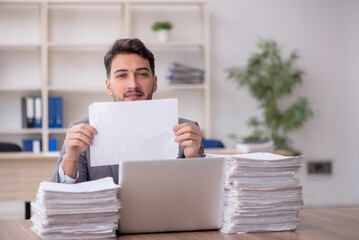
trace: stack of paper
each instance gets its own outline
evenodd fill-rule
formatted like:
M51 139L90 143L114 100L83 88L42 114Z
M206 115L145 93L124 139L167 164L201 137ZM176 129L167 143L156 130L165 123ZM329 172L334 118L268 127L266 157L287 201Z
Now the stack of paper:
M119 197L119 186L114 183L112 178L109 177L98 180L75 184L64 184L49 182L41 182L38 190L36 202L32 203L32 207L34 214L31 219L33 226L31 229L44 239L67 239L94 238L115 237L118 226L120 204Z
M239 233L256 232L273 231L294 230L299 223L298 212L303 206L302 193L302 188L298 179L294 177L301 165L300 161L301 157L286 157L269 153L254 153L250 154L242 154L227 156L226 167L226 174L224 200L224 208L223 223L221 231L228 233Z

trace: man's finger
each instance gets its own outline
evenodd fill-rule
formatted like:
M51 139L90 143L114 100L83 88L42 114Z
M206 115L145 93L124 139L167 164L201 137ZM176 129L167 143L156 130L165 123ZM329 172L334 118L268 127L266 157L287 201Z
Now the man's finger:
M175 132L176 136L177 136L187 133L193 133L197 135L202 135L202 133L198 126L197 126L193 124L189 125L187 125L176 128ZM177 126L179 126L178 124Z
M201 138L198 134L190 133L185 133L183 134L182 134L176 137L175 141L177 142L181 142L189 140L192 140L198 142L202 139Z
M68 140L78 140L83 142L88 145L92 145L93 139L93 137L89 137L89 136L83 133L79 132L77 133L73 133L69 135L68 136Z
M92 139L95 134L97 134L97 133L96 129L91 126L87 124L78 124L80 125L76 125L67 131L69 135L79 133L83 134Z
M180 144L180 146L183 150L184 149L188 147L193 147L197 146L199 142L194 139L189 139L184 141L183 140Z

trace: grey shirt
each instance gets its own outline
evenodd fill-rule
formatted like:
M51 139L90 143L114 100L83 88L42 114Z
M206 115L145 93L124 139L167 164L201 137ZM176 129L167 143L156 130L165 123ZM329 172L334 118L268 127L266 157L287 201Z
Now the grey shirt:
M94 180L106 177L112 177L115 183L118 183L118 165L101 166L91 167L90 164L91 160L89 146L80 156L78 163L78 177L76 182L81 182ZM61 165L63 157L65 153L65 148L63 144L57 163L53 176L51 180L53 182L59 182L59 168ZM69 128L75 125L82 123L89 123L89 119L90 118L87 117L74 121L70 123ZM198 126L198 123L196 122L181 118L179 118L178 122L179 124L184 123L190 123L194 124ZM180 146L179 151L177 158L185 158L183 150ZM204 149L202 144L198 153L199 157L204 157Z

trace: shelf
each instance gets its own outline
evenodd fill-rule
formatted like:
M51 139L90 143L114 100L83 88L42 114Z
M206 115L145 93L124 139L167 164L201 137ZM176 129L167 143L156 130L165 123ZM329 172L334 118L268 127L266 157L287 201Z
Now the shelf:
M17 49L40 48L40 2L10 1L6 2L1 2L0 11L0 34L1 38L0 49L8 48L12 50Z
M36 128L30 128L28 129L0 129L0 134L40 134L42 133L42 129ZM48 128L48 133L51 134L60 134L65 133L67 132L67 128Z
M149 2L143 1L137 1L135 0L130 2L130 4L134 6L139 5L143 6L145 5L152 6L150 5L171 6L197 6L207 3L204 1L172 1L168 2L156 1Z
M10 1L4 1L0 2L3 4L12 5L20 4L21 5L37 5L40 3L37 1L27 1L21 0L23 1L19 0L14 0Z
M42 129L40 128L29 128L27 129L0 129L0 134L40 134L42 133Z
M105 95L106 90L106 86L104 85L102 86L97 87L71 86L49 86L48 89L49 91L54 92L83 93L91 92L92 93L104 93ZM159 91L166 90L205 90L206 86L205 84L175 84L171 85L167 84L162 84L164 85L158 85Z
M144 44L150 48L154 47L167 48L174 47L193 48L204 47L204 44L199 42L172 42L162 43L151 42L147 43Z
M55 1L49 1L49 4L52 8L52 5L60 5L58 6L65 5L65 6L72 5L90 5L88 6L95 5L101 5L99 6L108 5L122 5L125 3L118 0L107 0L99 2L100 1L95 1L91 0L87 1L76 0L78 1L64 0L60 0Z
M34 91L38 92L41 91L40 87L23 86L0 86L0 92L36 92Z
M23 44L21 43L17 44L11 43L7 44L1 43L0 46L0 50L39 50L41 46L39 45L41 44Z
M205 90L205 85L203 84L174 84L172 85L159 85L159 91L166 90Z
M68 129L66 128L49 128L48 130L49 134L66 134L66 133Z
M55 47L59 42L59 45L67 45L66 43L84 44L85 45L95 43L106 43L107 41L112 42L112 40L123 36L121 24L123 20L123 2L117 2L103 4L101 1L66 2L62 2L49 2L48 7L48 22L47 39L49 43L54 43Z
M0 129L0 134L42 134L42 129L38 128L30 128L26 129ZM67 128L48 128L48 133L53 134L60 134L65 133L67 132Z
M67 93L65 92L72 93L106 93L106 87L104 83L102 87L95 87L77 86L49 86L48 89L49 91L54 92L62 92Z
M22 152L4 152L0 153L0 161L5 161L14 159L18 160L22 160L27 161L31 159L42 160L56 160L59 156L59 152L44 152L40 153Z
M99 50L103 51L109 49L112 43L83 43L85 44L78 43L74 43L56 42L51 42L47 44L50 49L59 50L63 50L61 49L68 50L87 50L92 49Z
M116 39L138 37L154 53L156 61L156 74L158 78L158 98L168 98L175 97L181 100L179 106L179 116L198 121L202 129L210 130L210 118L209 97L210 93L209 38L209 14L207 2L202 0L163 0L148 1L144 0L47 0L41 1L37 0L6 0L0 3L0 22L4 22L0 27L0 64L2 68L0 75L0 111L6 118L0 118L0 138L21 145L23 138L36 136L42 139L42 149L48 149L49 138L56 137L60 147L68 128L48 128L48 120L43 118L43 129L21 129L22 111L21 97L42 95L42 114L48 118L49 96L63 96L63 126L67 126L70 122L88 115L88 107L92 102L113 101L113 98L106 94L106 72L103 62L104 55ZM174 61L203 69L207 73L204 84L171 84L167 81L168 65ZM170 35L170 42L159 43L151 27L154 21L167 20L172 22L174 26Z
M60 49L71 50L77 50L84 49L86 50L91 49L106 50L113 44L111 43L82 43L84 44L79 43L75 43L55 42L51 42L47 44L50 49L62 50ZM154 42L149 42L144 44L150 48L156 47L157 48L182 48L180 47L187 48L200 48L204 47L204 44L200 42L168 42L164 43Z

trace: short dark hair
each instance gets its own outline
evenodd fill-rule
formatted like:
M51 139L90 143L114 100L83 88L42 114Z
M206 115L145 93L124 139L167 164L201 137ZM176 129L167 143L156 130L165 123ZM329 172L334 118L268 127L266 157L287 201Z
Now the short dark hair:
M113 58L118 54L137 54L141 56L143 58L148 60L153 75L155 75L155 65L154 61L155 61L154 57L152 53L149 49L147 49L143 42L136 38L131 38L129 39L120 39L116 40L104 57L104 63L106 70L107 77L110 78L111 72L111 67Z

